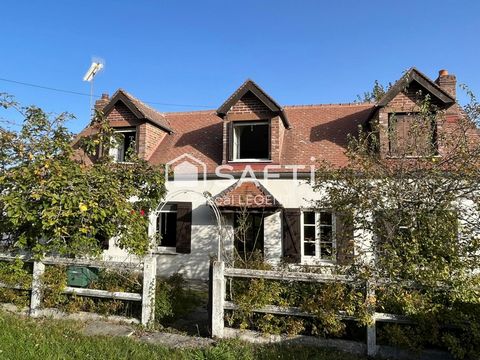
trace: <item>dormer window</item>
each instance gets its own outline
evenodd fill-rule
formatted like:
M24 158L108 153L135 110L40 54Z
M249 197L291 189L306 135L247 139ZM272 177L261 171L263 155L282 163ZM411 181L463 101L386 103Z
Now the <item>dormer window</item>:
M259 121L251 122L242 121L233 123L233 153L232 160L252 161L266 161L270 160L270 125L268 121Z
M391 156L399 157L403 156L412 157L418 157L435 155L437 153L436 132L436 125L432 119L425 119L414 113L393 113L389 115L389 152Z
M217 115L225 121L223 136L223 156L222 163L233 162L269 162L276 163L280 161L284 131L291 128L286 113L283 108L257 85L251 80L246 80L217 110Z
M135 128L128 128L130 129L115 130L115 139L110 150L110 155L113 159L114 162L128 162L130 157L132 153L136 151L135 147L136 139L136 132Z

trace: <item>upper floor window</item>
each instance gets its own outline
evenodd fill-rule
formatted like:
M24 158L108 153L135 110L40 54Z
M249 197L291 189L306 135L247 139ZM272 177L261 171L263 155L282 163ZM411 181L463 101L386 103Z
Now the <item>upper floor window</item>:
M415 157L435 155L437 151L436 136L436 127L435 122L430 119L425 119L417 114L407 113L393 113L389 115L389 154L392 156L408 156Z
M333 213L330 211L304 211L302 215L302 259L308 261L312 260L331 261L335 260L335 219Z
M116 139L114 140L111 148L110 149L110 155L115 162L128 162L129 158L135 150L136 136L136 130L131 128L129 129L115 130Z
M233 123L233 153L232 160L270 160L270 126L268 121L261 121L259 122L237 122Z

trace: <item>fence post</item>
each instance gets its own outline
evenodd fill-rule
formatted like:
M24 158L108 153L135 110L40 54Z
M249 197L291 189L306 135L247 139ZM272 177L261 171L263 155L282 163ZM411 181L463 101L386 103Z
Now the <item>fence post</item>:
M212 267L212 275L210 280L211 284L211 298L211 327L212 337L222 338L224 333L224 309L225 295L224 262L220 261L214 261Z
M143 279L142 302L141 325L149 326L153 324L155 312L155 300L156 278L156 258L150 255L144 258Z
M376 322L375 303L371 303L369 306L373 307L373 323L367 326L367 356L376 356L377 352L376 337ZM370 281L366 281L366 300L369 304L375 297L375 290Z
M30 312L30 316L35 317L39 315L39 310L41 305L42 295L43 290L42 289L42 280L41 278L45 270L45 265L39 261L35 261L33 264L33 269L31 291Z

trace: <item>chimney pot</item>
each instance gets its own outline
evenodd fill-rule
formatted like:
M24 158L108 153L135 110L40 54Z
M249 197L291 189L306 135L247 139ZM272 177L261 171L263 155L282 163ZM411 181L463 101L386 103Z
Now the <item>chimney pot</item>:
M456 98L456 76L452 74L449 74L447 70L443 69L439 71L439 75L435 82L444 90L450 94L453 98Z
M107 93L102 93L102 94L101 98L104 99L108 100L109 98L109 94Z
M449 70L443 69L439 71L439 77L446 76L449 74L448 71Z

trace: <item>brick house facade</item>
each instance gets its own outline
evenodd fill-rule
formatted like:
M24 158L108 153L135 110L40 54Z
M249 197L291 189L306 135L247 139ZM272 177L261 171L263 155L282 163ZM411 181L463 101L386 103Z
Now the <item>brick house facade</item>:
M150 215L150 234L160 234L161 238L155 248L159 274L167 275L179 271L188 278L207 279L209 258L216 255L219 247L218 230L210 208L201 194L209 193L224 216L225 238L224 251L243 250L259 250L266 260L275 263L284 260L295 263L326 266L348 262L355 254L354 234L340 216L327 211L312 211L310 202L319 196L306 181L319 162L326 161L333 167L348 166L346 151L349 134L356 135L359 126L367 129L378 123L381 157L389 157L399 145L391 139L391 115L417 112L415 99L421 94L429 96L438 108L444 110L447 118L446 127L435 131L448 131L448 123L454 123L461 115L455 96L456 78L443 69L435 82L413 67L376 103L358 103L281 106L254 82L248 79L216 110L163 113L156 111L123 90L118 90L111 98L105 95L96 103L97 109L102 110L112 127L134 139L135 149L141 157L153 164L168 164L173 169L180 165L199 169L199 181L194 182L170 180L167 184L167 199L160 212ZM257 238L239 249L235 233L240 212L246 212L250 218L249 223L255 230ZM106 256L128 258L111 240ZM255 174L256 181L238 181L244 173ZM124 148L115 153L118 161L123 161ZM245 203L248 198L261 200L254 203ZM265 169L271 175L265 179ZM79 136L88 134L88 128ZM439 143L438 152L443 151Z

